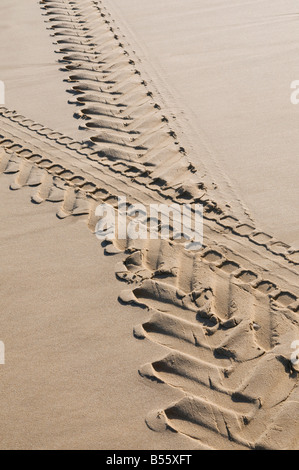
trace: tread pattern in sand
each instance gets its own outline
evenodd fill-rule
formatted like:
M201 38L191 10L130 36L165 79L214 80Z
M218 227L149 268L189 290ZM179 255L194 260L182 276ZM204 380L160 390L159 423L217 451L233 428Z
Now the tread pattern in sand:
M17 190L25 186L32 188L32 202L39 204L45 202L56 203L58 218L71 216L84 217L92 232L96 225L95 208L101 201L116 205L118 195L125 195L130 203L176 202L180 204L200 202L204 205L205 242L202 250L193 253L186 251L180 243L172 241L115 241L106 247L106 253L125 252L124 264L117 267L117 277L128 285L120 295L120 301L148 309L148 320L135 328L134 335L141 340L150 340L167 348L163 358L140 367L141 376L181 390L182 399L163 410L150 411L146 421L149 427L157 431L167 427L199 441L205 446L220 449L298 448L298 432L296 427L298 412L298 369L290 361L292 342L298 338L298 286L299 252L260 230L245 218L240 220L217 203L217 191L209 188L180 143L176 132L142 77L134 60L121 42L117 31L101 2L57 0L44 0L41 4L58 49L61 66L67 74L72 88L70 103L77 108L76 115L82 128L86 127L95 134L82 143L4 108L0 108L0 173L10 175L10 189Z
M118 274L119 278L133 284L131 292L123 291L121 301L148 307L150 315L149 321L135 328L135 338L153 340L170 350L161 360L141 366L140 374L144 377L168 384L183 391L185 398L163 410L157 410L156 414L150 413L147 421L150 428L157 430L161 429L162 424L200 441L205 445L213 445L216 449L275 448L293 448L299 445L298 432L291 435L286 420L275 443L271 439L278 422L297 415L298 375L290 360L290 345L298 335L298 306L295 296L277 291L275 286L258 275L222 258L220 254L208 249L199 254L186 253L181 247L167 245L162 240L158 255L150 256L158 250L150 250L148 246L129 255L122 270Z
M185 398L159 413L154 420L152 412L148 418L148 426L161 429L161 422L175 430L209 445L212 438L215 448L271 448L277 436L277 422L283 422L286 416L296 416L297 371L290 362L290 345L298 333L298 295L296 289L292 292L278 286L264 269L251 269L226 254L228 250L207 246L199 253L189 253L178 243L164 241L122 242L115 240L116 251L126 251L125 265L117 270L119 278L127 282L131 288L120 295L121 302L145 306L150 312L149 320L135 329L135 337L147 338L168 348L170 352L159 361L145 365L139 370L142 376L164 382L183 391ZM75 215L86 216L88 226L94 231L96 221L94 210L99 201L115 201L123 183L123 195L128 193L127 180L123 175L109 170L97 159L86 145L38 126L13 112L1 109L0 172L15 176L10 188L15 191L26 185L33 188L32 201L38 204L47 201L60 205L57 214L59 218ZM280 447L298 444L287 437L280 433ZM144 201L146 194L131 190L129 198ZM108 246L107 253L113 253L114 248ZM265 431L257 437L257 428Z
M170 352L159 361L145 365L139 370L142 376L164 382L183 391L186 397L179 402L170 406L154 419L152 412L148 418L148 426L161 429L161 419L169 427L199 440L207 446L213 440L215 448L265 448L273 446L272 435L276 429L275 420L282 421L285 413L295 413L297 382L297 372L290 363L290 345L298 333L298 298L296 293L282 289L261 270L258 272L225 255L222 249L208 246L198 253L187 252L181 245L164 241L143 241L144 246L130 240L126 242L115 241L115 249L127 252L124 266L118 269L118 277L128 283L131 288L120 295L121 301L148 307L150 314L149 320L135 329L135 337L147 338L168 348ZM33 188L32 201L36 203L47 201L58 204L57 217L62 218L72 215L86 217L89 226L93 231L96 223L94 210L99 201L114 201L124 178L110 169L105 174L105 165L97 166L92 158L89 162L89 148L47 129L47 136L27 127L28 123L15 114L2 110L2 123L0 171L15 177L11 187L14 191L26 185ZM145 196L136 191L135 195L143 202ZM265 435L257 436L257 430L262 427ZM106 248L107 253L114 253L111 245ZM285 436L280 445L287 445ZM127 194L127 187L122 190Z
M229 231L236 236L245 238L251 243L262 247L267 251L299 266L299 251L267 234L255 227L245 214L243 220L237 218L217 201L217 190L207 183L202 176L200 170L193 165L191 156L188 155L169 119L138 69L138 59L129 51L117 26L102 2L59 0L44 0L40 2L59 52L61 68L68 76L68 80L71 85L70 92L73 98L68 101L79 109L74 115L80 119L81 127L94 131L91 141L99 146L99 154L113 163L119 162L119 168L123 164L131 164L131 171L135 173L135 179L141 183L159 191L164 198L168 197L179 203L198 202L204 205L206 218L215 223L218 230Z

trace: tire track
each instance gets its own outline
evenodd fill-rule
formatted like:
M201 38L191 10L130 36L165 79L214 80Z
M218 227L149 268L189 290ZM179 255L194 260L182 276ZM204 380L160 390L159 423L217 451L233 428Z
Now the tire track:
M280 288L272 281L224 256L221 251L208 246L199 252L190 253L179 243L162 240L116 241L106 247L106 254L122 251L126 253L125 263L117 269L117 276L130 285L131 289L120 294L121 301L148 307L151 316L147 322L134 330L137 338L147 338L168 348L171 352L159 361L145 365L139 370L142 376L164 382L183 391L187 397L159 413L156 419L150 414L146 422L152 429L168 426L208 445L212 437L216 448L250 448L271 446L271 436L276 430L271 423L283 418L285 411L289 412L298 383L297 372L291 365L286 349L298 332L297 312L299 308L297 294ZM0 173L16 176L10 188L16 190L24 186L33 187L32 202L40 204L47 201L58 204L57 217L84 216L90 229L94 231L96 225L95 208L101 202L108 201L116 207L116 197L124 184L123 194L128 195L128 178L105 167L101 160L89 159L93 152L85 145L47 129L46 133L42 127L15 114L5 111L9 116L1 115ZM130 201L144 201L146 193L141 194L130 190ZM256 439L256 430L263 423L269 423L264 435ZM266 387L255 386L259 376L266 377ZM278 377L283 393L275 387ZM271 360L277 369L267 367Z
M78 112L74 114L81 119L82 127L96 132L90 139L101 148L101 155L113 161L129 161L134 165L142 165L145 174L150 175L153 180L152 185L157 185L165 195L176 188L178 202L200 202L206 207L205 216L225 231L230 231L234 236L243 237L251 243L295 265L299 265L299 251L256 228L251 221L238 219L217 203L217 191L208 186L199 176L199 172L192 164L183 146L179 143L176 131L170 126L169 122L137 67L135 58L130 57L109 14L101 2L86 0L82 2L65 0L45 0L40 2L50 25L50 29L59 48L57 52L61 55L62 70L68 73L68 81L73 85L70 91L74 98L70 102L78 107Z
M160 240L115 240L106 244L106 254L125 252L124 263L116 268L117 277L129 285L120 295L120 302L148 309L149 317L144 324L136 326L134 333L137 339L152 341L166 348L165 357L141 367L139 373L145 378L165 383L182 391L185 397L163 410L149 413L147 423L151 429L162 431L167 427L198 440L205 446L220 449L298 448L298 434L296 427L298 411L298 369L290 361L290 345L298 336L298 251L256 228L249 219L240 220L217 204L217 191L210 188L190 161L174 130L121 40L100 2L59 0L43 0L41 4L60 55L60 63L68 78L71 88L71 99L81 126L95 133L84 142L78 142L5 108L0 108L0 172L15 178L9 187L14 191L26 186L32 187L32 202L38 204L49 202L57 204L57 215L59 219L71 216L84 217L89 228L94 232L98 219L94 212L99 203L108 202L117 208L117 195L127 196L129 203L149 204L155 202L202 203L204 207L205 243L199 252L188 252L179 242ZM289 430L294 432L289 440Z
M120 300L125 303L147 307L150 317L148 321L136 327L134 331L136 339L153 341L167 348L170 352L159 361L143 365L138 372L147 379L165 383L182 391L186 397L166 409L150 413L147 419L148 426L155 431L162 431L168 427L198 440L205 446L213 444L217 449L295 448L288 445L288 421L281 429L281 441L270 441L277 421L281 422L287 413L295 429L297 404L295 398L298 388L298 370L290 360L290 345L298 335L297 304L295 298L287 297L296 303L286 304L284 291L264 290L267 281L254 274L234 265L228 269L228 261L218 262L217 269L211 259L211 250L191 255L179 247L172 246L172 253L165 257L165 247L161 247L164 262L172 263L161 271L161 265L148 263L150 244L141 251L134 251L126 260L118 275L120 279L132 284L132 290L121 293ZM298 431L292 437L292 445L297 448L299 441ZM180 271L182 267L189 280L185 277L182 284ZM187 262L181 258L189 258L189 270L185 270Z

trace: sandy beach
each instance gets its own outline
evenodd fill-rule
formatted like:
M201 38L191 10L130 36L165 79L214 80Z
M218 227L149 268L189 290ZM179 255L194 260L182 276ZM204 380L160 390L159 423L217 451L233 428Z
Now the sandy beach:
M293 0L284 1L130 0L22 0L2 0L0 7L0 80L5 84L5 99L0 106L0 234L1 284L0 357L3 344L5 360L0 366L0 449L191 450L294 450L299 448L299 357L299 292L298 137L299 107L291 103L291 82L299 80L298 53L298 4ZM157 237L151 236L152 221L149 210L143 217L146 234L141 238L129 236L133 218L130 207L174 206L180 210L191 207L190 218L194 223L199 205L203 214L203 246L182 242L173 219L169 237L163 237L166 221L162 213L156 219ZM100 205L109 206L119 221L123 215L118 199L126 200L127 220L106 240L100 238Z

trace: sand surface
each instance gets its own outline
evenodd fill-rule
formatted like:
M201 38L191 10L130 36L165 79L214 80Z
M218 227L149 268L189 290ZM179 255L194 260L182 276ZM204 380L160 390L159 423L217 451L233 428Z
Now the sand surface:
M45 19L42 15L39 3L35 0L20 1L16 0L1 0L0 35L1 79L5 84L6 90L6 105L11 109L16 109L21 113L52 128L58 129L67 134L74 136L83 134L78 130L78 124L73 117L73 113L67 102L70 97L66 92L68 87L64 82L56 62L55 47L52 42Z
M237 194L245 203L256 222L265 229L286 242L299 245L298 186L299 169L298 162L298 137L299 107L290 103L291 83L299 77L297 46L299 40L298 21L298 3L294 0L258 1L228 0L154 0L150 2L143 0L108 0L106 4L122 24L128 39L133 43L136 52L146 64L152 76L166 88L174 101L169 103L173 111L184 113L186 134L192 127L195 150L191 155L199 166L203 161L213 173L213 163L220 162L221 167L237 190ZM210 154L212 165L208 165L207 157L197 150L196 141L198 134L205 142Z
M152 449L196 447L185 438L169 432L163 435L154 433L144 426L144 417L149 407L162 406L182 395L160 384L161 393L157 400L154 385L143 380L136 372L141 360L145 362L149 356L163 354L163 348L158 349L149 342L146 347L133 338L132 331L135 324L147 318L147 313L132 307L122 307L113 293L118 292L119 284L115 277L116 258L105 257L100 242L87 231L83 223L68 219L59 223L51 204L38 208L30 203L30 191L16 192L8 191L8 180L0 180L1 202L0 217L7 222L1 226L1 338L5 338L6 352L6 365L1 371L0 391L2 399L0 410L2 449Z
M297 200L296 119L299 108L289 103L290 82L296 79L297 20L295 2L274 2L269 13L268 2L169 2L65 0L27 1L1 2L0 80L6 83L6 105L0 108L0 245L1 301L0 340L5 343L5 365L0 365L1 449L299 449L298 365L294 343L299 340L299 268ZM96 209L100 203L110 203L118 214L117 197L126 197L129 204L202 204L204 213L204 245L192 252L178 240L137 240L116 238L102 243L95 236L99 219Z

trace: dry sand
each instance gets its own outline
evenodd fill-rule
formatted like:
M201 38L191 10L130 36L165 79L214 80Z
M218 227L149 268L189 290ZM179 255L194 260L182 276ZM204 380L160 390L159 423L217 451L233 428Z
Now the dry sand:
M115 294L119 289L114 267L117 259L104 256L100 242L87 231L84 223L68 219L58 222L51 204L37 207L30 203L30 189L17 193L9 191L9 177L0 182L1 203L0 218L6 222L1 225L1 338L5 338L6 352L6 365L1 367L1 414L1 449L119 449L184 448L190 445L186 438L169 432L162 435L151 432L143 423L149 407L164 406L181 394L161 385L159 397L154 385L145 381L136 373L141 362L152 356L159 358L164 351L150 343L145 346L132 337L133 325L148 317L146 312L120 305Z
M0 338L6 345L6 364L0 366L1 449L298 449L298 365L291 362L292 342L299 339L298 314L298 275L299 269L297 200L296 119L298 109L289 102L290 82L296 78L296 2L274 2L269 15L267 2L210 2L76 1L3 1L1 5L0 78L6 85L6 107L0 108L1 280L1 304ZM126 196L129 203L202 203L204 207L204 247L197 251L187 251L181 243L170 241L115 240L102 245L93 234L98 220L94 209L104 201L116 206L117 196Z
M298 137L299 107L290 103L291 83L299 77L297 46L299 40L298 19L298 3L294 0L277 0L273 2L256 0L200 0L155 0L148 2L144 0L107 0L106 4L122 26L122 30L133 44L138 55L146 64L155 83L163 90L162 85L175 98L170 105L174 113L179 111L180 121L195 147L192 156L198 165L205 164L221 186L224 173L228 176L237 192L235 196L241 199L258 225L288 243L299 246L298 183L299 172L298 157ZM209 153L208 157L198 150L197 134L206 144ZM220 179L215 169L215 163L220 163Z

